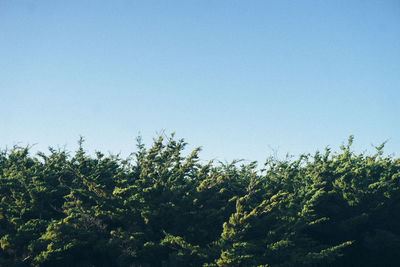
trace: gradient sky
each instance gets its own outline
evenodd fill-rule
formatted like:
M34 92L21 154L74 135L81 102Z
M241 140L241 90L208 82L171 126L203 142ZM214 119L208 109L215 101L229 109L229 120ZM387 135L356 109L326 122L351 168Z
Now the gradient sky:
M65 147L72 151L76 150L79 136L85 136L87 150L127 154L135 149L135 137L140 133L147 144L163 129L168 133L175 132L178 138L184 138L190 144L189 148L203 146L202 159L230 160L237 158L262 161L277 150L280 155L306 153L329 146L336 150L351 134L355 135L354 149L372 151L372 146L387 140L386 153L400 155L400 1L348 1L252 1L220 0L143 1L125 0L108 1L0 0L0 146L36 144L33 150L46 151L48 146Z

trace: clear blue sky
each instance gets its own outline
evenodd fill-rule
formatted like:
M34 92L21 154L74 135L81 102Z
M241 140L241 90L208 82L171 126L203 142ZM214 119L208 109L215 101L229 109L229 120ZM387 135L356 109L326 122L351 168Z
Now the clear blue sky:
M140 131L146 144L163 128L190 143L189 148L203 146L202 158L228 160L239 158L262 161L276 149L281 154L311 152L329 145L335 150L352 134L356 135L354 149L362 151L389 139L386 152L400 156L400 0L374 1L246 1L226 0L136 1L132 0L100 1L0 0L0 147L18 144L36 144L34 149L43 151L49 146L64 146L73 151L80 134L87 138L86 147L89 151L99 150L125 154L135 150L135 138Z

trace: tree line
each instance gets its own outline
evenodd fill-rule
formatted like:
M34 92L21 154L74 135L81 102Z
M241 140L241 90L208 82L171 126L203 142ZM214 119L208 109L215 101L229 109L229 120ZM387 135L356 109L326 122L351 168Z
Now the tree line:
M383 145L378 146L374 155L356 154L351 148L353 137L334 154L329 148L311 155L302 155L295 159L278 160L270 157L260 168L255 161L249 163L233 162L228 164L211 162L201 163L198 148L184 155L185 142L172 136L156 139L148 149L139 140L136 152L126 159L97 152L91 155L83 149L83 139L75 153L50 148L47 154L39 152L32 157L29 147L17 147L0 152L0 266L242 266L397 266L400 246L400 159L383 155Z

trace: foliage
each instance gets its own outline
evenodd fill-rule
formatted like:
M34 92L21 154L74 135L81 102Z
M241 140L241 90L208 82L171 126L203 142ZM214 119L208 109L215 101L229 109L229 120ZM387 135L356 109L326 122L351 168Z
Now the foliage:
M40 153L30 157L29 148L16 148L0 153L0 266L302 266L396 266L400 242L400 160L383 156L383 144L374 155L356 154L351 150L352 136L347 146L341 146L341 153L332 153L330 149L310 155L302 155L296 160L282 160L268 159L262 170L258 169L256 162L239 165L237 161L230 164L200 163L198 156L200 149L195 149L189 156L182 156L186 143L173 137L156 139L148 150L139 140L137 152L126 160L113 155L106 156L99 152L93 157L84 152L82 138L78 150L72 157L68 152L51 149L49 154Z

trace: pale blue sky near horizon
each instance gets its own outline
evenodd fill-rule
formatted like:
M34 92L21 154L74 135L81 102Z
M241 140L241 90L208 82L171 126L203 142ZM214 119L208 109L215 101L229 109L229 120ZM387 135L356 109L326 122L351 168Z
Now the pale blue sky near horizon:
M200 158L227 161L239 158L262 161L276 150L281 154L311 153L329 146L336 151L352 133L355 137L354 148L358 151L373 151L372 146L387 140L386 152L399 157L400 148L400 0L377 1L250 1L226 0L136 1L132 0L100 1L0 0L0 147L34 144L34 150L46 151L48 146L63 147L75 151L80 134L86 138L86 150L119 153L124 156L135 150L135 138L140 133L148 145L160 130L176 133L177 138L183 138L190 144L188 148L203 147Z

